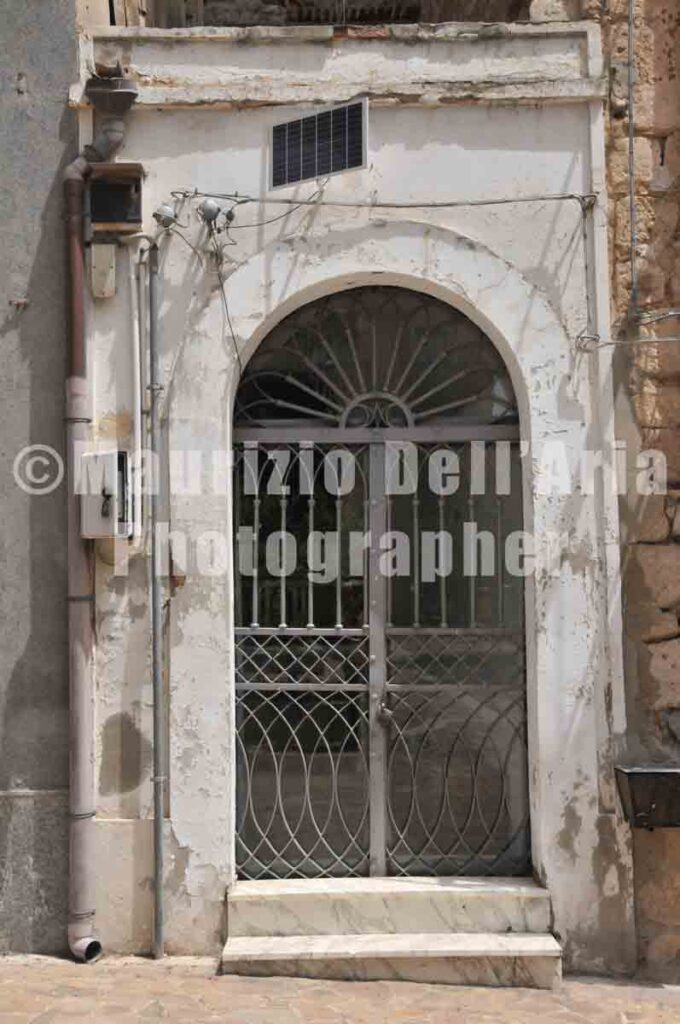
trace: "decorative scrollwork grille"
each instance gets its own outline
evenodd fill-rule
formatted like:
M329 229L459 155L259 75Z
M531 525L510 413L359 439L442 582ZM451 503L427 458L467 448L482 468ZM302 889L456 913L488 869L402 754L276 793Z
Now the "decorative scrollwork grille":
M427 296L395 287L362 287L335 294L296 311L275 328L248 365L237 395L235 421L238 426L292 422L312 422L340 428L411 427L444 422L473 424L516 423L517 413L512 386L504 364L479 327L444 303Z
M280 635L259 631L237 632L237 858L241 875L251 878L365 874L368 866L369 770L367 665L369 636L317 633L311 636Z
M387 770L388 819L388 868L394 874L524 875L531 870L527 781L523 634L502 630L465 630L414 630L388 631L387 688L389 707Z

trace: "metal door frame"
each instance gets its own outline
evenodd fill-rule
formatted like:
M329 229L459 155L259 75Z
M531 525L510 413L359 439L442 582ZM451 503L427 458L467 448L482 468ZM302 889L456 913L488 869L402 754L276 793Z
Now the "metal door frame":
M369 802L370 848L369 857L370 875L380 877L386 875L387 775L386 765L387 751L385 729L387 669L386 660L386 626L387 580L379 571L379 549L375 539L383 535L387 528L387 505L384 493L385 467L385 444L380 442L371 442L369 449L369 526L371 538L369 553L369 712L369 747L370 783Z
M270 428L249 427L234 429L234 443L258 442L265 446L306 442L313 444L336 444L340 446L369 445L368 495L369 509L369 526L372 540L368 554L368 630L369 658L368 681L369 723L369 872L371 876L385 877L387 870L387 749L386 726L389 722L387 664L387 579L379 570L380 549L372 539L383 535L388 527L388 511L385 490L385 444L390 441L408 441L416 443L469 443L475 441L518 441L520 429L515 425L440 425L424 427L389 428L342 428L302 424ZM296 629L291 632L309 635L336 632L319 628L311 630ZM274 628L270 632L283 635L292 631ZM366 632L348 628L345 632L349 635ZM247 628L240 628L239 633L247 633Z

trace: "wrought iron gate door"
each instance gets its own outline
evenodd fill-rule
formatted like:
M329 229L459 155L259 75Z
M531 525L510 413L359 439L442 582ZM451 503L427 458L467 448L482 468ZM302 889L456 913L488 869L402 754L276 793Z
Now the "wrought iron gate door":
M442 422L439 407L429 403L434 417L414 415L432 357L408 345L402 373L392 346L381 355L400 387L377 388L381 364L379 335L397 295L409 311L412 293L384 288L352 290L350 304L323 300L352 350L347 358L330 353L321 312L313 303L314 317L266 343L243 378L237 402L234 463L237 830L237 872L245 878L413 874L520 875L530 873L522 578L506 571L504 554L509 536L522 527L521 474L515 417L483 410L483 421ZM458 343L456 372L431 389L458 409L466 398L445 393L466 377ZM352 339L363 334L372 339L371 367L362 366L361 348ZM310 374L293 376L285 362L296 348ZM304 348L305 331L322 339L324 359ZM411 322L418 335L435 333L411 311ZM256 363L274 354L276 369ZM491 388L497 402L498 357ZM477 386L474 395L477 410L485 392ZM444 306L448 323L461 315ZM450 484L453 465L458 467L456 487ZM285 421L282 408L296 416Z

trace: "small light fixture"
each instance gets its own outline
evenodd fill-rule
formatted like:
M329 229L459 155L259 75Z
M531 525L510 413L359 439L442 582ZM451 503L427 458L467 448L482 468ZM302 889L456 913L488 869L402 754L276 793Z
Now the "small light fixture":
M154 219L163 229L169 229L178 222L177 214L172 206L166 203L161 203L152 214Z
M208 197L201 202L197 209L198 214L205 223L209 225L215 224L222 211L221 206L213 199Z

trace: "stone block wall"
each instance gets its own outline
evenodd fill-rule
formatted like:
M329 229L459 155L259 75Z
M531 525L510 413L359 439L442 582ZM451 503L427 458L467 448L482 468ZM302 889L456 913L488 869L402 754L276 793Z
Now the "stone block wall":
M628 0L605 0L605 6L586 0L585 16L601 18L611 78L611 100L608 113L608 169L613 338L629 342L641 336L680 337L680 315L645 325L646 321L680 308L680 5L676 0L634 0L635 81L634 96L635 203L637 219L637 317L631 307L631 232L629 203L627 73L628 51ZM617 405L621 418L616 430L634 451L651 447L665 453L668 494L623 498L621 508L625 544L623 586L630 760L680 763L680 341L623 346L616 351ZM651 975L680 982L680 904L675 896L680 886L680 830L635 831L634 839L638 938L641 969Z

